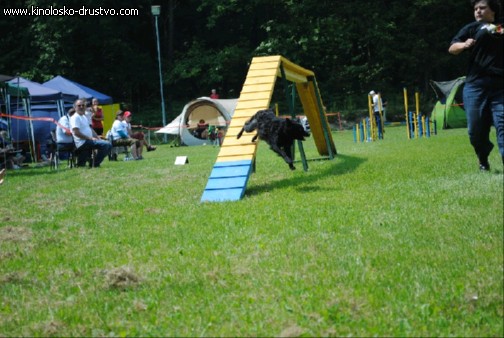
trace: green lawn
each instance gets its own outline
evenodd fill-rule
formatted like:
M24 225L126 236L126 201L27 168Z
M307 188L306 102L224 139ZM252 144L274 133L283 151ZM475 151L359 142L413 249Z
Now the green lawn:
M354 144L351 130L333 134L339 155L332 161L309 161L309 171L304 173L300 162L294 172L262 142L258 151L256 173L251 176L243 201L200 204L200 199L219 149L211 146L171 148L165 144L138 162L104 162L101 169L62 169L52 173L48 167L9 171L0 193L0 336L503 336L503 227L503 169L497 150L491 156L492 173L480 173L465 129L443 131L429 139L407 140L405 127L387 128L384 141ZM312 139L305 141L307 157L318 158ZM175 157L188 155L188 165L174 166Z

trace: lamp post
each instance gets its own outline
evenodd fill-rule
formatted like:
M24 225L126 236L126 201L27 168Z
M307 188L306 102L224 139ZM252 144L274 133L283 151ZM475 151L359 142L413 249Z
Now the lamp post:
M161 100L162 118L163 128L166 124L166 116L164 96L163 87L163 83L161 67L160 43L159 35L158 22L158 18L160 14L161 10L161 6L157 5L153 5L151 8L151 12L155 19L155 23L157 43L158 64L159 68L160 90ZM164 143L167 143L167 135L163 134Z

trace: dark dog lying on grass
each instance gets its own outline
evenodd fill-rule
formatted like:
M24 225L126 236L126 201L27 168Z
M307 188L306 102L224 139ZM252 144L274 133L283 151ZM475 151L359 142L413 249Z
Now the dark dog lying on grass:
M270 145L270 149L274 151L282 157L289 166L290 170L295 170L293 163L291 150L294 140L299 140L304 141L305 137L309 137L310 135L303 127L301 124L293 120L276 117L272 109L259 111L247 121L237 136L238 140L240 138L244 131L251 132L257 129L257 134L252 138L252 142L255 142L258 137Z

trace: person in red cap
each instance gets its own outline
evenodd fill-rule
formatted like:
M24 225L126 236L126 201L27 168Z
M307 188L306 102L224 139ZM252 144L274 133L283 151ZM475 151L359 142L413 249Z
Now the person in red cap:
M128 135L127 126L124 122L124 111L120 110L116 112L116 119L113 124L110 130L107 134L107 139L109 139L114 147L131 147L131 154L134 160L137 158L137 140L132 138ZM111 160L117 161L117 149L113 149L111 156ZM129 160L129 156L127 153L125 160Z
M131 138L138 140L137 145L137 159L141 160L142 158L143 160L142 152L143 154L143 146L145 146L148 152L156 150L156 147L148 144L148 143L143 132L139 131L139 132L132 133L131 122L132 114L130 111L126 111L125 113L124 111L124 122L127 126L128 133Z

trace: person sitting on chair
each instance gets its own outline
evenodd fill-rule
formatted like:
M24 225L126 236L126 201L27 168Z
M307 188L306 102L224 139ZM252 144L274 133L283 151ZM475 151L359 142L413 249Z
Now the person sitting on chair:
M19 169L22 167L25 157L19 152L15 151L12 143L8 139L8 135L7 131L3 130L0 133L0 154L2 159L2 163L0 163L0 167L5 163L6 169Z
M9 139L8 133L5 129L0 132L0 156L2 163L0 163L0 168L4 164L7 169L19 169L23 166L23 162L27 158L22 155L20 151L16 151L13 146Z
M56 142L58 151L73 151L75 148L75 146L70 125L70 118L75 114L75 108L70 108L68 113L63 116L59 119L58 124L56 130Z
M112 140L112 144L115 148L116 146L123 147L131 147L131 154L136 161L138 158L138 150L137 152L139 146L138 141L128 136L127 124L124 121L124 111L120 110L116 112L116 119L113 124L111 129L109 132L109 136ZM117 160L117 153L112 159Z
M97 150L96 155L90 163L90 167L99 167L105 156L109 154L112 145L108 141L101 140L91 127L88 120L85 115L85 109L84 100L79 99L74 102L74 108L76 112L70 119L70 124L75 144L77 149L76 150L78 156L77 163L79 167L85 166L86 162L94 150Z
M204 119L200 119L196 129L194 132L194 135L198 138L203 139L207 139L208 137L208 130L209 124L205 122L205 120Z
M129 110L124 112L124 117L123 122L126 126L127 131L129 136L130 137L136 140L137 140L136 147L137 145L137 154L139 158L139 159L143 159L143 146L145 146L148 152L153 151L157 149L156 147L149 144L145 138L145 134L141 131L133 133L132 131L131 122L132 114Z

